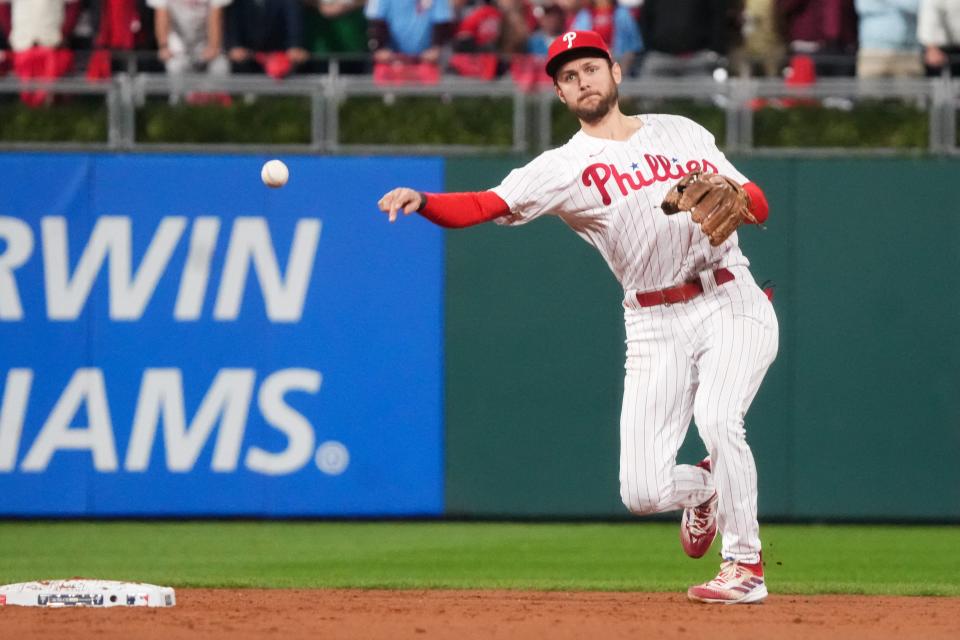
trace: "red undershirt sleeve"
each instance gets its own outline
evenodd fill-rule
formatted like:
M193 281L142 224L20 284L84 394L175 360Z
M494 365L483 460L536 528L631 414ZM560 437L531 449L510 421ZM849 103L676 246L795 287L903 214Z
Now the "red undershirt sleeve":
M461 228L471 226L490 221L510 213L510 208L502 198L492 191L451 193L444 194L424 193L420 195L426 199L419 211L420 215L438 225L449 228Z
M750 202L750 210L756 219L758 223L762 224L767 220L769 213L769 205L765 195L758 185L752 182L748 182L741 187L747 192Z

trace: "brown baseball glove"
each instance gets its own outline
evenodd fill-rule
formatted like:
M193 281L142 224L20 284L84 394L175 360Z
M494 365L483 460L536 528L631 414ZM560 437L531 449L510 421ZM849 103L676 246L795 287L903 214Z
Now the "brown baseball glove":
M675 214L681 211L690 211L692 220L700 225L703 233L709 237L711 245L718 246L728 238L743 221L758 222L749 209L749 198L743 188L733 180L721 175L711 173L691 172L677 182L666 195L661 205L662 210L669 215Z

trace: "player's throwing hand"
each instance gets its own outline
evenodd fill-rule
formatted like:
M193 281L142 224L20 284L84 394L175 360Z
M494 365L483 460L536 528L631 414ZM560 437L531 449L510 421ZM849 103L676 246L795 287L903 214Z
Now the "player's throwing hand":
M378 206L381 211L388 213L389 220L392 224L397 218L398 211L402 211L406 216L418 210L422 204L422 197L420 193L410 188L396 188L385 194L378 202Z

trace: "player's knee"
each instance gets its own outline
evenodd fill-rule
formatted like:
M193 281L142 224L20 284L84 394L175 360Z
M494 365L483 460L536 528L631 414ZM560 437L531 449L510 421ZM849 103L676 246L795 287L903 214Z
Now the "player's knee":
M655 513L660 510L661 497L660 492L656 490L648 490L644 487L637 487L627 483L621 483L620 493L622 502L627 509L632 513L636 515L643 515Z
M696 423L702 439L707 449L711 454L718 449L731 444L738 445L745 444L746 436L743 418L738 416L713 416L709 418L698 418Z

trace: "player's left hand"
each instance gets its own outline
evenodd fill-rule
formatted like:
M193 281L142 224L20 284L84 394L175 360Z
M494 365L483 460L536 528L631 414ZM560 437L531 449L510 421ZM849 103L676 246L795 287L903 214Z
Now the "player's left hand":
M406 215L417 211L422 204L422 199L420 193L410 188L396 188L385 194L378 202L378 206L380 210L388 214L389 222L394 222L398 216L398 212L402 211Z
M750 211L750 200L745 190L733 180L721 175L709 173L692 172L681 179L666 195L661 205L662 210L669 215L682 211L690 211L692 220L700 225L703 233L709 237L712 246L718 246L731 236L739 225L745 221L756 223L756 219Z

